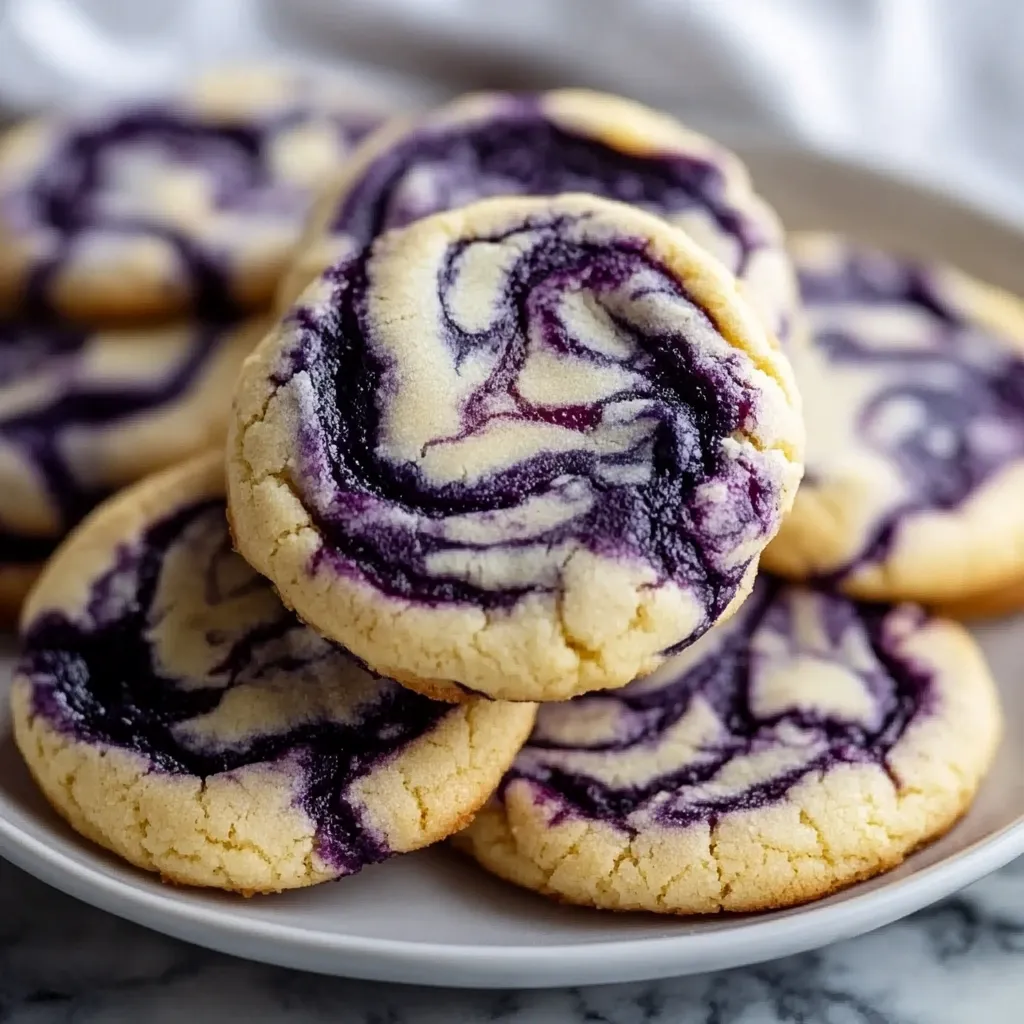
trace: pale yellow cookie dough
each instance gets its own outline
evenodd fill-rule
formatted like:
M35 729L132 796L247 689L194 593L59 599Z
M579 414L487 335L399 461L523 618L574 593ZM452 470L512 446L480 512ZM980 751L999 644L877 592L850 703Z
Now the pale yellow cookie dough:
M1024 610L1024 580L1016 580L999 588L937 605L937 611L944 616L967 621L1008 616Z

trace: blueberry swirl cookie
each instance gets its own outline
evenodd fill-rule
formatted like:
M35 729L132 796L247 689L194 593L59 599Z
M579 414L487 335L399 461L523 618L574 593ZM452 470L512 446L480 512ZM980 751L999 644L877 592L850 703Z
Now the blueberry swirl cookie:
M347 653L306 628L282 605L269 584L232 551L225 513L221 456L185 464L135 486L98 510L57 554L29 599L23 624L22 653L11 696L17 746L46 797L80 834L170 881L252 893L293 888L351 874L363 866L437 841L465 823L493 789L531 729L535 707L478 700L457 707L432 701L364 670Z
M211 323L98 331L18 321L0 321L0 619L13 618L40 565L68 530L111 491L170 464L224 443L233 384L244 359L266 330L266 321L256 318L234 324Z
M412 125L396 123L377 132L358 149L316 211L296 264L281 290L285 306L322 268L363 247L384 230L407 224L423 216L494 196L587 193L637 205L682 227L733 271L773 337L788 338L798 315L797 289L778 217L753 191L746 170L733 154L667 116L622 98L579 90L561 90L533 96L494 93L469 95L437 110Z
M918 605L861 605L835 592L805 588L762 574L744 608L658 672L621 690L542 706L533 734L495 795L457 842L491 872L518 884L565 901L611 909L691 914L772 909L811 900L897 865L909 851L946 830L967 808L994 755L1002 726L997 693L980 650L959 624L929 617Z
M364 112L331 106L295 86L293 100L285 102L283 79L272 79L260 90L248 78L205 78L194 92L163 104L113 110L91 118L43 117L16 128L0 139L0 309L22 308L90 322L163 317L182 314L221 315L266 305L299 236L316 191L335 171L358 139L380 120Z
M328 270L247 362L240 379L228 449L230 510L239 550L307 621L381 672L438 698L457 700L468 691L508 700L562 699L580 692L623 685L656 665L665 649L687 645L745 597L762 551L788 508L801 473L802 426L787 365L723 267L681 231L632 207L589 196L494 199L424 219L380 237L366 250Z
M807 473L791 514L765 555L764 566L795 579L821 579L856 597L877 600L910 599L932 604L969 599L1024 577L1024 304L949 268L913 262L829 236L806 236L793 244L811 337L806 345L794 344L790 354L804 401L808 440Z

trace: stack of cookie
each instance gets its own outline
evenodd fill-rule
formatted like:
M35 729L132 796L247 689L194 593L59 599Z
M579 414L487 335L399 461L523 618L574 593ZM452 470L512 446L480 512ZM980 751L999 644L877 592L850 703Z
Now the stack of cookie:
M223 443L229 395L243 359L266 330L273 293L320 186L380 119L334 95L329 86L282 73L213 73L167 102L111 111L90 117L45 117L19 126L0 139L0 619L11 621L44 560L64 535L102 498L150 473Z
M565 90L540 96L477 95L369 135L326 188L277 290L277 314L238 375L225 446L123 491L91 515L53 557L23 609L21 663L12 694L17 743L45 795L79 832L169 880L254 893L320 882L450 837L492 873L555 898L600 907L686 913L763 909L806 901L883 870L950 826L970 803L996 749L1001 725L995 687L981 653L964 628L923 609L1013 602L1024 567L1024 516L1009 498L1024 467L1024 317L1015 302L960 277L819 237L788 253L780 225L734 156L664 116L615 98ZM191 149L182 142L150 156L159 165ZM258 251L254 228L238 251Z

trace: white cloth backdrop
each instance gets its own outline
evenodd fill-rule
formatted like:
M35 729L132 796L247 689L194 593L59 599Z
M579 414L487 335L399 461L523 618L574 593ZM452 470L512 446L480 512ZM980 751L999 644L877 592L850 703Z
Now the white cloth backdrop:
M669 109L704 129L730 140L790 141L887 167L939 184L1024 225L1024 0L0 0L0 107L12 111L158 92L195 67L262 56L330 63L359 85L418 102L480 86L532 87L567 83L618 91Z

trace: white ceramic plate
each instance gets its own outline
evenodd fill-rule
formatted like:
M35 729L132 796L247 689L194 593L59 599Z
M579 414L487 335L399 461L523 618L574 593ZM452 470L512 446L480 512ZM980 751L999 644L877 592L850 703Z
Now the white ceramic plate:
M900 869L809 906L761 915L689 920L636 914L618 915L558 906L490 878L469 862L442 848L400 858L351 879L289 894L245 900L216 893L171 888L81 840L60 821L34 789L10 738L6 697L9 661L0 666L0 749L0 853L39 878L72 895L154 929L236 955L319 972L390 981L476 987L534 987L641 980L735 966L806 950L886 924L954 891L1024 853L1024 687L1019 678L1024 639L1024 617L978 630L1000 681L1008 728L998 761L969 814L942 840L912 856ZM757 182L792 227L833 227L909 250L938 253L1000 284L1024 291L1024 237L944 198L864 171L804 156L762 155L750 158Z

